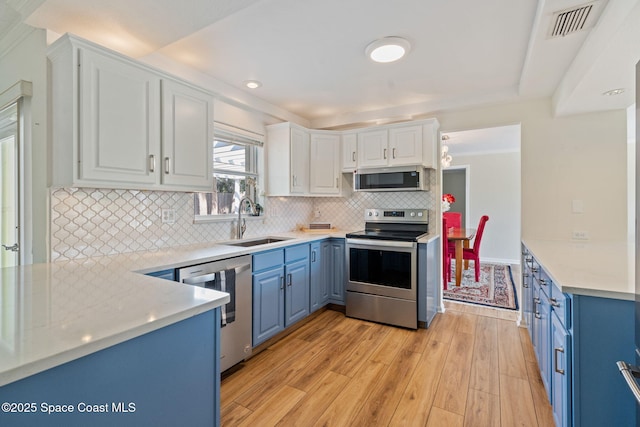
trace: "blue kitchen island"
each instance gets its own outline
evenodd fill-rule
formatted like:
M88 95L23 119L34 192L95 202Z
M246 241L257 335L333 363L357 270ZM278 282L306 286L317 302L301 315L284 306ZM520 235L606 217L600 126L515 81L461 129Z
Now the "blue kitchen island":
M229 301L228 294L184 285L132 272L114 262L101 263L94 260L80 262L45 264L0 269L0 285L2 326L0 340L0 426L60 426L219 425L220 364L219 359L220 306Z

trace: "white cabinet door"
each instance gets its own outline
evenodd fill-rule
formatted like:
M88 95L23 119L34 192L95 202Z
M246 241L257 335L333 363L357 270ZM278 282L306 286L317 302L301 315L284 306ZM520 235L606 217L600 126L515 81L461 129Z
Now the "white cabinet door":
M292 128L290 140L290 168L291 172L290 183L290 192L293 194L305 194L309 192L309 133L297 128ZM286 156L286 153L282 153L281 156Z
M147 70L124 61L89 50L80 49L79 93L79 165L78 178L83 181L105 181L122 183L155 184L157 179L153 164L159 162L160 152L160 78Z
M334 195L341 193L340 184L341 171L340 164L340 139L339 135L327 134L312 134L310 138L310 155L309 159L310 173L310 193L315 194L329 194Z
M409 127L393 128L389 130L389 147L388 164L391 166L406 165L421 165L423 162L423 137L422 126L411 126Z
M353 172L357 167L357 134L353 133L354 134L346 134L342 135L342 170L345 172Z
M386 130L379 131L363 132L358 134L357 154L358 156L358 167L364 167L387 166L388 160L388 131Z
M196 190L211 191L213 187L212 169L213 163L212 153L213 147L213 96L179 82L165 79L162 83L163 114L162 129L162 184Z

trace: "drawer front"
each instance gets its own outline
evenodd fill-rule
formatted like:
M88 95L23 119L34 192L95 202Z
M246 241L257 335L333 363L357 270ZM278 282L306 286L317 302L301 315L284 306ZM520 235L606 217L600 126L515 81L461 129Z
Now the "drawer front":
M277 249L275 250L257 253L253 255L253 271L255 272L263 270L280 266L284 264L284 249Z
M552 282L547 273L536 263L538 267L537 272L532 273L540 286L541 291L547 299L551 296L551 292Z
M288 263L297 260L308 258L310 245L308 244L301 244L303 245L298 245L285 248L285 262Z
M567 330L571 328L570 322L571 318L571 300L566 294L562 293L558 286L554 283L551 288L551 294L549 297L549 301L551 305L552 311L556 313L560 321Z

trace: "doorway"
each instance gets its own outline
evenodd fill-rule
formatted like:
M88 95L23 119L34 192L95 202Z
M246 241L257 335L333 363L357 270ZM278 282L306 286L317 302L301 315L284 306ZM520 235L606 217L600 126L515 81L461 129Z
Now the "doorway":
M455 198L455 203L450 204L450 212L457 212L461 214L461 227L466 229L467 193L467 167L458 167L460 168L451 167L443 171L443 177L442 181L443 185L443 194L452 194Z
M20 193L20 177L19 128L19 109L17 103L13 103L0 111L0 246L0 268L19 265L20 233L20 211L19 207Z

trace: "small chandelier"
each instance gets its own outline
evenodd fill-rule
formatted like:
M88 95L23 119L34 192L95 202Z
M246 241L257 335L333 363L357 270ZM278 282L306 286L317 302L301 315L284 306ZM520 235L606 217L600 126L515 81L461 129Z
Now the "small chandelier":
M441 161L442 167L450 167L452 159L452 155L448 154L449 148L446 144L445 140L446 141L450 139L448 135L443 135L441 139L442 139L441 150Z

